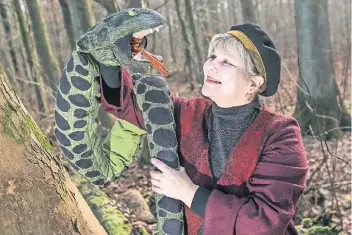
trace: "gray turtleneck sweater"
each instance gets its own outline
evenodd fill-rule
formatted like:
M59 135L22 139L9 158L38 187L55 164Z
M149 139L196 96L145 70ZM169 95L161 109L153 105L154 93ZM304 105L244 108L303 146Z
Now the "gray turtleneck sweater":
M234 149L236 143L245 130L249 125L256 117L258 113L259 100L257 98L249 104L227 108L223 108L213 103L212 107L210 128L208 133L210 161L211 165L212 172L214 176L214 182L217 182L221 175L222 171L226 164L228 158L230 154Z
M208 134L210 162L211 169L214 176L214 183L216 184L220 177L230 154L234 149L235 145L242 134L257 116L259 112L259 97L257 96L251 103L244 105L227 108L223 108L213 103L210 121L210 125ZM212 191L203 187L199 187L194 196L191 207L192 210L203 218L204 218L206 204L211 192Z

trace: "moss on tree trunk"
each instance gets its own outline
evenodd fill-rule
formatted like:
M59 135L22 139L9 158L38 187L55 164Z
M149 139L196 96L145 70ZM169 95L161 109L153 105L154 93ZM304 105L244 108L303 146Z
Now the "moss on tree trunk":
M0 184L0 234L33 235L63 234L82 235L108 235L102 227L71 180L66 170L58 158L51 153L51 145L30 116L11 86L0 64Z
M107 232L111 235L130 235L132 230L131 226L126 218L121 211L118 210L113 204L107 195L101 190L97 186L93 185L78 174L76 174L71 177L79 189L79 190L93 212Z

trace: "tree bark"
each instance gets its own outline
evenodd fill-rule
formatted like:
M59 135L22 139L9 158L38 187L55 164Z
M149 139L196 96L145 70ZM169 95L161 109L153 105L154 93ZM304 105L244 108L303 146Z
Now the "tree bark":
M171 14L173 13L169 13L167 16L167 22L169 22L170 23L166 26L168 29L168 36L170 48L170 53L172 61L174 64L177 63L176 56L174 41L174 35L173 37L172 27L173 23L174 15Z
M194 12L193 13L192 6L190 0L185 0L185 5L187 18L189 22L189 26L191 31L192 39L193 43L192 44L194 47L196 53L197 61L196 63L198 68L198 72L196 78L197 82L199 83L203 83L203 72L202 67L203 69L202 60L202 56L200 46L198 40L196 29L193 16Z
M62 39L60 38L61 24L61 19L59 18L60 12L56 11L52 12L50 17L52 18L53 24L53 28L52 33L54 36L53 41L54 39L54 44L53 42L54 48L52 49L56 50L54 52L57 58L58 63L59 65L60 71L64 68L66 60L61 52L63 47L62 44ZM54 9L55 8L57 3L55 2L50 2L48 7L52 9Z
M327 7L327 0L296 0L295 2L297 39L298 43L298 54L300 73L299 85L304 89L305 93L298 89L298 102L295 112L295 117L299 122L303 133L313 134L310 130L310 125L315 135L321 135L326 131L334 129L327 134L326 138L337 138L341 136L340 126L351 126L351 119L340 97L335 78L334 66L329 33L329 25ZM315 109L315 112L311 111L306 102ZM314 112L320 115L325 115L317 117ZM305 94L310 92L310 96Z
M45 91L43 87L44 83L41 75L38 58L36 50L34 48L34 43L26 29L25 23L26 21L24 17L23 12L20 5L20 0L13 0L14 8L17 14L18 18L19 25L25 51L27 55L27 61L29 66L33 72L33 81L37 83L35 86L35 92L39 108L40 113L47 113L49 109L48 107L46 95Z
M254 6L252 0L241 0L241 4L243 19L244 23L250 22L253 23L257 23L255 12Z
M229 4L228 7L228 15L230 23L230 26L235 25L237 22L236 11L236 7L235 0L229 0L228 3Z
M73 1L68 1L69 8L73 30L74 40L78 40L89 28L95 24L95 17L92 11L91 2L91 0L77 0Z
M63 16L65 28L67 35L69 39L69 42L71 46L71 48L72 50L75 45L75 40L73 30L73 26L71 21L70 10L68 5L67 0L59 0L60 5L61 7L61 11Z
M191 42L189 38L189 35L187 31L187 27L186 24L182 11L181 12L180 0L175 0L176 11L179 21L181 25L182 35L184 40L185 46L185 57L184 70L188 69L189 74L190 72L191 78L193 81L192 68L191 47Z
M51 89L56 93L58 83L60 75L60 70L56 58L54 54L51 46L49 42L49 37L46 29L46 25L43 16L38 0L27 0L27 5L32 25L33 32L36 46L40 60L41 64L46 75L46 80Z
M0 234L32 235L67 234L77 235L81 234L90 235L107 235L95 217L82 196L72 182L61 162L51 152L52 146L35 123L19 99L6 77L0 65L0 139L1 143L0 148L0 208L1 212L0 223Z
M221 21L219 18L218 9L218 1L211 0L207 0L208 9L207 10L209 13L209 18L208 16L209 24L209 25L212 31L212 34L215 34L220 33L220 29Z
M0 63L2 63L5 71L8 74L12 74L10 73L14 72L14 68L13 70L11 59L7 49L7 46L3 47L0 46ZM1 25L0 23L0 41L4 41L5 39L4 34L5 36L5 34L2 23ZM10 78L9 77L11 84L14 84L12 79Z
M199 20L202 34L202 40L203 50L205 53L205 59L207 56L208 49L212 36L213 36L213 32L211 30L208 22L209 22L208 18L209 14L207 14L207 10L205 6L204 6L200 8L198 12L199 16Z
M6 8L5 3L0 3L0 13L2 21L6 36L6 39L8 44L8 48L10 52L12 63L15 73L17 73L19 72L19 68L17 56L13 42L12 28L8 17L8 13Z
M127 8L137 8L146 7L142 5L146 3L142 0L129 0L127 6Z
M131 235L132 227L128 220L124 215L123 212L116 208L115 203L110 199L108 195L103 192L98 186L93 185L88 181L77 173L72 173L70 177L81 193L84 199L88 204L92 211L103 227L109 235Z
M120 8L118 2L115 0L95 0L95 1L103 6L108 12L108 14L116 13L116 12L120 11Z

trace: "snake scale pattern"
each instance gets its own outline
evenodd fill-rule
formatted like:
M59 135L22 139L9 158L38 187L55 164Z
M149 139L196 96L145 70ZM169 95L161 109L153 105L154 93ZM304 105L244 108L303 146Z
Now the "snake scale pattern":
M159 75L149 75L133 74L133 89L136 96L138 105L142 111L145 125L147 132L124 120L118 119L107 138L103 139L97 133L98 124L96 120L100 106L100 84L97 78L100 73L100 64L107 66L149 66L151 63L134 60L129 52L120 47L122 40L137 32L165 25L166 21L161 15L151 9L132 9L124 10L109 16L94 26L78 40L72 54L65 67L61 78L56 99L55 112L55 123L54 132L64 156L68 159L73 168L91 182L97 185L102 185L120 176L124 169L132 163L134 155L144 134L147 134L148 145L152 156L158 158L173 168L178 169L179 163L177 152L178 146L175 131L175 123L173 115L173 105L170 97L170 93L165 78ZM156 194L155 199L157 210L158 232L162 234L179 235L184 234L184 219L182 202L160 195Z

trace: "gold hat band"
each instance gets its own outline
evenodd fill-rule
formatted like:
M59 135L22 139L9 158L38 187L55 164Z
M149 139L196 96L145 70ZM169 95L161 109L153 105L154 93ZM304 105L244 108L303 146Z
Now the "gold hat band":
M249 52L249 53L252 58L257 70L258 70L259 74L264 77L265 83L267 80L266 73L264 64L261 56L258 50L254 44L246 34L238 30L228 31L227 33L235 37L241 41L245 47Z

